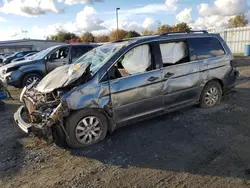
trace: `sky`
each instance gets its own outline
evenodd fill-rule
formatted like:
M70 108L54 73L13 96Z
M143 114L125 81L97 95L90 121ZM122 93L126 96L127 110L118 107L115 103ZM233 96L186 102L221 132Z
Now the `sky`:
M62 0L0 0L0 41L5 40L11 40L23 38L44 39L48 36L55 34L60 31L75 32L78 36L86 32L91 32L95 35L107 34L111 31L116 28L116 8L120 7L119 14L119 28L127 30L134 30L141 33L145 29L154 31L162 24L173 25L182 22L186 22L194 29L200 29L221 28L226 27L229 19L237 14L244 13L250 21L250 0L150 0Z

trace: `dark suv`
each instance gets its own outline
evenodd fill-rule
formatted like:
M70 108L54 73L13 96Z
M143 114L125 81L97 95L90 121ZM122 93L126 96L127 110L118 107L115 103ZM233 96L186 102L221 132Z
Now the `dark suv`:
M96 44L65 44L67 45L54 46L40 52L35 55L34 58L26 60L11 63L0 68L0 78L3 82L15 87L22 88L30 84L35 81L39 81L47 74L56 68L60 66L70 64L76 60L81 56L98 45Z
M180 33L167 33L161 35L137 38L105 44L85 54L73 64L60 67L50 73L36 86L31 85L24 89L20 98L25 103L14 115L15 120L21 129L26 132L40 132L46 137L62 143L66 142L70 146L75 148L82 147L96 143L105 138L108 132L112 132L116 128L125 124L179 109L191 105L198 104L204 108L213 107L219 103L223 93L235 86L238 72L231 64L233 57L227 45L218 34L209 34L205 31L200 32ZM24 121L24 113L28 114L28 121Z

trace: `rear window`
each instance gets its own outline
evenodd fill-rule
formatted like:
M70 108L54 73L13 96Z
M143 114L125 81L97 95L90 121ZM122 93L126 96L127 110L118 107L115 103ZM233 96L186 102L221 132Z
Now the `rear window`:
M72 46L72 55L71 53L72 62L73 62L83 55L84 54L89 51L93 49L93 47L91 46L87 46L87 45L85 46Z
M191 61L198 60L206 59L219 56L225 55L225 52L221 44L218 39L212 37L208 37L206 38L193 38L188 40L189 49L190 51L190 55Z

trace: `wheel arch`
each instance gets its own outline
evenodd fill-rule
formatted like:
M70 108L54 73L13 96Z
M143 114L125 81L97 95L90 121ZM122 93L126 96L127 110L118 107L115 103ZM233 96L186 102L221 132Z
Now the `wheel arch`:
M221 79L217 78L213 78L208 81L206 83L203 88L204 89L209 83L214 82L218 82L220 85L223 92L225 84Z
M210 80L206 82L206 85L205 83L201 90L199 94L199 95L198 101L200 101L202 93L205 88L208 84L212 82L216 82L220 84L222 91L223 92L224 91L224 87L225 85L221 79L217 78L214 78L210 79Z

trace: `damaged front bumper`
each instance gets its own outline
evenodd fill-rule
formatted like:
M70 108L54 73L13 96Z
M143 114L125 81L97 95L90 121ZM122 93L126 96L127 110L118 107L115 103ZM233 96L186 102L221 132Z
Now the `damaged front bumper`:
M57 108L56 107L50 116L50 119L45 123L28 123L29 119L24 116L28 114L28 111L25 106L21 106L14 115L14 119L17 124L21 130L25 132L25 133L32 134L36 136L41 137L49 143L52 143L54 140L52 132L52 126L60 126L60 122L58 120L58 111L61 107L61 103Z
M29 133L31 132L31 128L32 126L24 121L23 119L23 115L25 111L25 106L21 106L14 115L14 119L17 124L25 133Z

